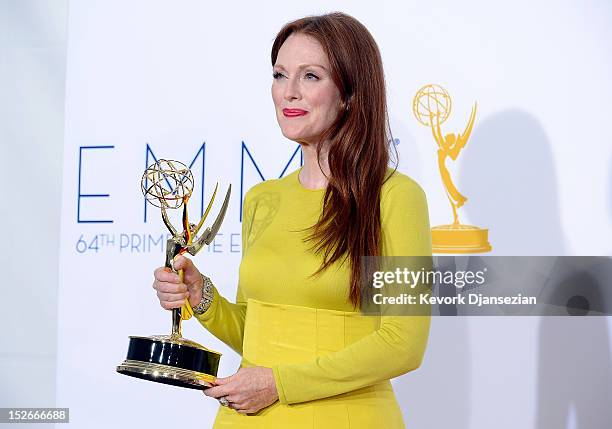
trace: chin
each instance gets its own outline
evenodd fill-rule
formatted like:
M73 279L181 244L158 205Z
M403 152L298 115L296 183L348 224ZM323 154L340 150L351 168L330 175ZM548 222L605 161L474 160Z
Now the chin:
M281 128L282 133L287 139L298 142L298 140L304 140L305 137L304 134L298 131L289 129L289 130Z

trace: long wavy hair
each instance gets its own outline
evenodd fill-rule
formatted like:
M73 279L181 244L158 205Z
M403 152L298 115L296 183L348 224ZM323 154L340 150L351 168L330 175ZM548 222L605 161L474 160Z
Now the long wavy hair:
M300 33L316 39L326 52L330 64L332 78L341 95L341 109L335 121L323 134L319 142L330 141L328 148L328 162L330 174L323 202L323 210L316 224L312 226L306 240L313 243L311 250L323 255L322 265L313 275L317 275L337 261L343 263L348 260L351 269L349 298L354 308L361 307L364 289L360 288L362 276L371 270L362 265L362 256L379 256L381 252L381 235L380 202L382 186L385 180L390 159L390 146L394 147L388 120L383 66L378 46L369 31L356 19L343 13L336 12L323 15L305 17L286 24L278 33L273 44L271 54L272 67L276 62L278 52L285 41L291 34ZM320 164L322 144L317 144L317 158Z

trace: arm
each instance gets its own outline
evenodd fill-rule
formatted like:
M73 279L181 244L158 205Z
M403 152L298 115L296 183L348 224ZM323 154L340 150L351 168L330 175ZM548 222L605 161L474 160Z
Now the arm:
M230 302L218 293L217 289L213 286L213 300L208 310L201 315L196 317L202 326L230 347L242 356L244 326L247 303L239 281L235 304ZM243 210L242 233L242 251L244 255L245 250L252 217L248 218ZM247 192L244 199L244 203L243 207L246 208L250 192Z
M216 337L226 344L239 354L242 354L244 324L246 310L246 301L242 295L239 286L235 304L230 302L218 293L217 289L213 286L213 299L209 308L200 316L195 316L203 327L204 327Z
M325 355L304 363L277 365L272 368L280 402L286 404L297 403L336 395L387 380L418 368L423 358L429 332L430 316L381 316L380 328L341 350ZM381 204L381 220L383 232L383 254L390 256L431 256L431 241L427 205L424 193L416 183L405 177L400 177L398 181L389 189Z
M435 126L434 123L434 115L430 113L430 124L432 132L434 139L438 145L439 149L445 152L448 150L445 145L445 141L441 130L439 116L435 114Z

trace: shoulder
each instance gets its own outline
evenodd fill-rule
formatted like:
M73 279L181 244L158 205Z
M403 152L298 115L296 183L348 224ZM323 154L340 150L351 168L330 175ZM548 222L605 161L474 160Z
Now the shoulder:
M268 179L254 185L246 192L245 196L245 200L254 198L254 197L271 192L278 192L283 190L286 186L287 179L294 173L290 173L292 174L279 179Z
M431 237L428 207L425 193L419 184L408 176L397 171L390 170L392 173L384 184L381 193L381 221L384 255L415 255L420 256L431 255Z
M386 181L383 184L381 191L381 204L385 205L391 203L397 202L396 200L407 199L414 202L419 201L426 204L426 196L421 186L414 180L410 177L396 170L389 168Z
M253 186L245 193L244 197L245 201L249 200L259 195L268 191L274 187L273 182L276 180L274 179L270 180L266 180L257 184Z
M297 170L279 179L268 179L254 185L244 194L244 203L245 205L259 200L279 199L282 194L290 193L295 180L296 180L295 176L298 172Z
M383 225L388 225L398 223L428 221L429 215L427 201L425 193L419 184L414 180L405 174L388 169L388 178L384 183L381 190L380 208L381 212L381 221Z

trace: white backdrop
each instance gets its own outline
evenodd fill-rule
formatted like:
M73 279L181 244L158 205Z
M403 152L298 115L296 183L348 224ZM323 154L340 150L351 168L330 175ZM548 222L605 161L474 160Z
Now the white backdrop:
M203 184L207 198L218 179L222 192L230 182L234 190L228 214L215 244L196 257L197 265L213 279L224 296L234 299L240 255L240 200L245 191L262 179L278 178L289 161L287 172L300 166L295 143L285 140L278 128L270 95L271 74L270 49L274 36L285 22L305 15L340 10L355 16L369 28L382 50L388 88L391 123L400 153L400 170L416 179L427 192L432 225L449 222L451 214L440 181L431 132L417 123L411 112L412 96L425 83L439 83L450 92L455 108L443 131L463 132L473 102L479 105L473 136L452 171L461 190L470 198L461 219L489 229L494 254L609 255L612 232L612 150L605 126L611 115L610 7L607 2L489 2L485 1L367 2L313 1L305 5L281 5L273 1L243 2L71 1L69 9L58 331L57 405L71 408L71 421L74 427L162 427L170 423L209 428L218 404L197 392L150 383L115 374L115 368L125 357L129 336L168 333L171 316L160 308L151 286L153 268L163 264L163 227L158 211L149 207L146 220L138 182L152 156L193 162L198 197L190 201L191 214L197 217L201 203L198 192ZM568 327L532 318L458 319L435 319L427 358L421 370L393 381L409 427L552 427L553 415L564 414L563 425L577 425L585 415L608 419L601 406L612 400L609 389L595 387L566 396L559 409L544 405L567 380L541 378L543 347L560 347ZM576 342L588 332L598 332L591 371L583 370L582 384L591 384L610 357L608 320L602 319L571 324ZM238 367L239 357L191 320L184 327L185 336L224 353L219 375L230 375ZM574 365L578 357L568 352L560 364L560 374Z

